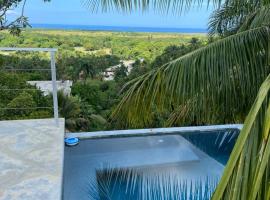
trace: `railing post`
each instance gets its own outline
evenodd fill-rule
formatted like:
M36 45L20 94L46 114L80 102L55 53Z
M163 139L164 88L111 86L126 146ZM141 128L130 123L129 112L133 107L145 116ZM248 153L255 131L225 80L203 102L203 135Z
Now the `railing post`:
M53 103L54 113L54 117L57 127L59 124L59 120L58 109L58 105L57 88L56 75L55 58L55 52L53 51L50 52L51 60L51 71L52 85L53 93L52 91L53 95Z

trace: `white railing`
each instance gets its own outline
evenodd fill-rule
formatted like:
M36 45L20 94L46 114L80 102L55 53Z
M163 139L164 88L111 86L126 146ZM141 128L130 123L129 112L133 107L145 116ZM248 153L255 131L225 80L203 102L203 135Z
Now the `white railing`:
M52 86L53 104L54 118L57 126L59 125L59 121L58 106L57 90L56 73L56 68L55 63L56 65L55 58L55 54L57 51L57 49L53 48L18 48L4 47L0 47L0 51L18 51L37 52L46 52L50 53L50 65L51 76ZM42 69L45 70L47 69ZM16 90L15 88L14 90Z

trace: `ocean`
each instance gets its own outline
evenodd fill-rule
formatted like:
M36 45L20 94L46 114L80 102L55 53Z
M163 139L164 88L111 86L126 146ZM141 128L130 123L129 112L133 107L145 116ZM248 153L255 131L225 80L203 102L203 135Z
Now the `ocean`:
M171 33L206 33L207 31L206 29L198 28L171 28L151 27L136 27L116 26L108 26L88 25L73 25L53 24L32 24L32 28L49 29L72 30L96 31L104 31L123 32L152 32Z

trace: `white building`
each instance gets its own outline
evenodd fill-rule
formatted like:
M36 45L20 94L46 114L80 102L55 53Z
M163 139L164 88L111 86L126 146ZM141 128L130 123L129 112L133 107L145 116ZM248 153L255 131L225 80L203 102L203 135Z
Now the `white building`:
M45 93L43 94L45 95L49 95L53 90L52 85L52 81L26 81L31 85L36 86L38 88ZM56 81L57 83L57 89L58 91L63 90L64 94L69 96L71 92L71 88L73 84L73 81L67 80L65 81Z
M106 69L104 73L103 71L103 74L104 78L102 78L106 81L113 80L114 78L114 74L116 69L120 67L121 67L122 63L127 69L127 75L131 72L132 68L132 67L135 62L134 60L123 60L122 59L121 64L116 65Z

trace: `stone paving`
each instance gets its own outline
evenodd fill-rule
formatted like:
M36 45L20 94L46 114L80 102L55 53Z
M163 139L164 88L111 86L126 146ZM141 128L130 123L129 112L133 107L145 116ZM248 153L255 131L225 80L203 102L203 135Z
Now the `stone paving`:
M3 121L0 121L0 200L60 200L62 196L62 181L63 167L64 145L64 119L60 119L59 127L57 127L53 119L42 119L38 120Z

